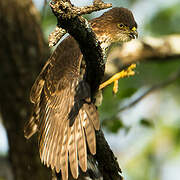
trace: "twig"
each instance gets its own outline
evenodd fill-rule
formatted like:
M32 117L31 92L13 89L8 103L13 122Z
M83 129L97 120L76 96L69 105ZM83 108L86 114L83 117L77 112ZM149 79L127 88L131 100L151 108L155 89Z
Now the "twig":
M55 46L62 37L66 34L66 30L61 28L61 27L56 26L56 27L52 33L51 32L48 38L49 46L50 47L51 47Z
M71 2L66 1L52 0L50 4L50 5L54 12L57 12L60 17L65 19L67 18L69 19L86 14L88 14L97 11L105 9L112 7L112 4L106 4L102 2L94 1L94 4L92 5L81 7L77 7L72 5ZM67 13L64 13L65 12Z
M128 104L119 109L118 113L119 112L121 112L129 108L130 108L135 105L145 97L149 94L152 93L152 92L165 87L172 83L179 78L180 78L180 70L178 70L178 71L169 76L170 77L166 80L158 84L156 84L149 88L144 91L143 94L142 94L134 100Z

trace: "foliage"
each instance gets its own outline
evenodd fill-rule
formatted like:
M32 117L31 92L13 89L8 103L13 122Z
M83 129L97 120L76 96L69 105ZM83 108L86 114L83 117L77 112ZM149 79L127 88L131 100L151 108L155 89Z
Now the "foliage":
M146 30L151 32L154 35L164 35L169 34L180 33L180 23L179 25L180 19L180 3L179 3L165 9L161 9L155 14L154 14L152 18L146 26Z

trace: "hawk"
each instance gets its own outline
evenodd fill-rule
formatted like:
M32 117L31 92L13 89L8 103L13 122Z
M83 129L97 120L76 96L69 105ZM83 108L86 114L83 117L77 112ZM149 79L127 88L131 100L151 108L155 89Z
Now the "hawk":
M34 133L38 132L39 136L39 150L41 161L49 167L57 172L61 172L63 180L68 180L68 165L70 165L70 169L73 177L77 180L79 171L78 170L79 166L84 173L87 169L87 148L89 148L90 153L94 155L96 152L96 142L95 131L100 129L100 124L97 109L93 100L92 99L97 97L91 97L91 88L86 81L86 64L78 44L73 37L69 36L62 41L48 60L42 70L35 82L31 90L30 99L34 106L32 116L29 121L25 124L24 133L26 138L29 139ZM116 7L106 12L101 16L90 21L91 26L99 41L104 53L106 53L108 48L112 43L119 42L126 42L136 38L137 34L136 30L137 26L132 13L126 8L120 8Z

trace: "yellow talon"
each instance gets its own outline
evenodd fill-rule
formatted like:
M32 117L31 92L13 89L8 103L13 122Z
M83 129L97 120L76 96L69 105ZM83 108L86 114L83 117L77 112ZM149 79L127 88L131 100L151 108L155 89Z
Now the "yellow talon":
M113 88L113 92L115 95L118 91L118 80L116 80L115 79Z
M113 91L115 94L118 92L118 80L125 77L130 76L132 76L136 73L133 71L136 67L136 64L132 64L125 70L120 71L122 72L117 73L114 75L108 80L103 83L99 86L99 90L103 89L105 87L114 82Z

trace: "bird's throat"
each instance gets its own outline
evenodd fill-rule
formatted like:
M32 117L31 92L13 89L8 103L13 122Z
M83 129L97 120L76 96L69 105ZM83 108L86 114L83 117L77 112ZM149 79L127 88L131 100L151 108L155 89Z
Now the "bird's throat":
M97 37L100 43L100 45L102 49L104 60L105 63L107 58L108 52L108 50L111 44L111 38L108 36L104 34L105 35L97 36Z

